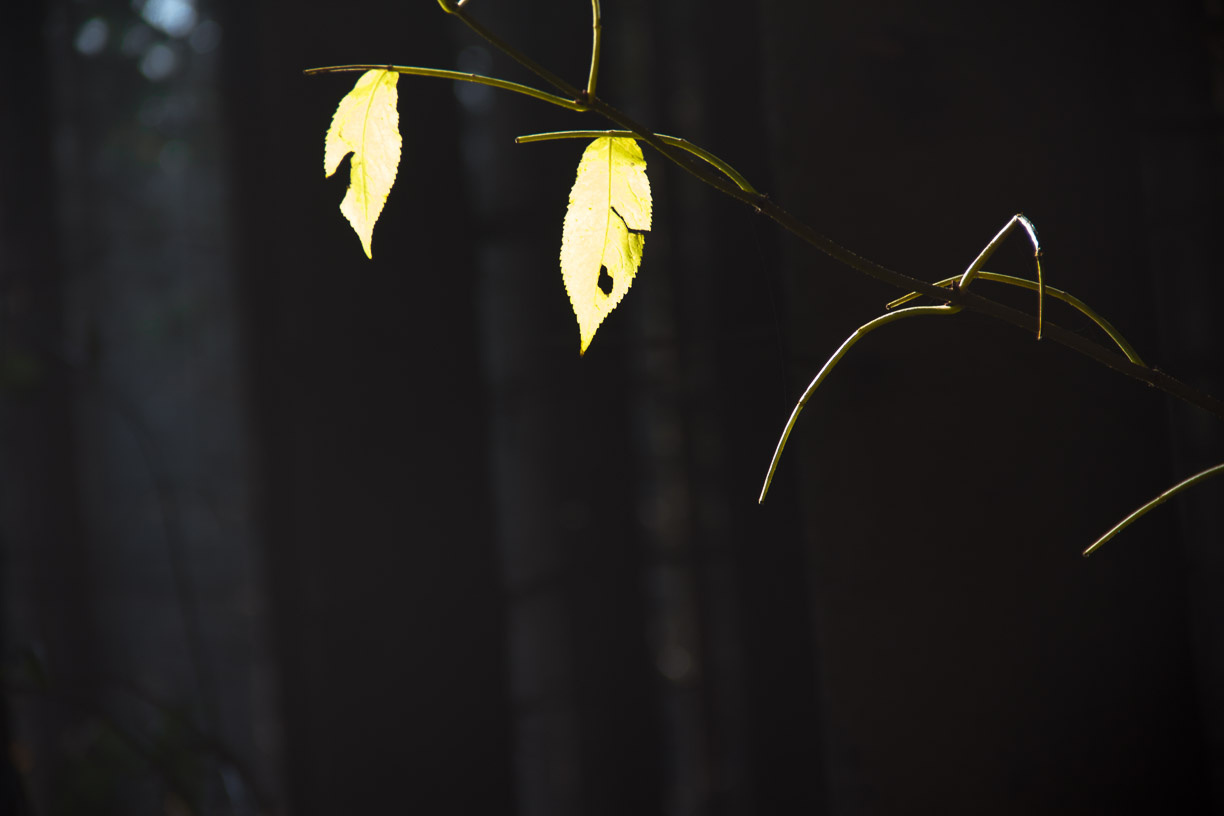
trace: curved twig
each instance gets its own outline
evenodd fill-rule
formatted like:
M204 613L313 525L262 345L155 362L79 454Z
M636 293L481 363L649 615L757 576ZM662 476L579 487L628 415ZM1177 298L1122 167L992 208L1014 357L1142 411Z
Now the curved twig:
M1086 557L1090 555L1128 526L1151 510L1163 503L1170 498L1198 484L1213 476L1224 473L1224 462L1198 473L1169 488L1139 508L1129 514L1081 553Z
M957 289L965 290L984 264L1017 224L1021 224L1027 232L1034 247L1034 253L1038 283L1037 340L1042 338L1044 296L1046 292L1040 260L1042 253L1036 233L1035 227L1030 220L1020 212L1012 217L996 235L983 249L960 278Z
M817 388L851 347L867 334L879 327L906 317L924 315L950 315L961 311L959 306L940 305L911 307L882 315L855 330L841 345L823 366L809 385L795 406L785 426L771 461L758 502L763 503L770 487L783 451L800 413Z
M1056 287L1045 286L1045 293L1068 304L1090 319L1110 337L1129 361L1137 365L1147 367L1131 345L1110 322L1078 298ZM981 279L1010 285L1035 291L1039 290L1043 284L1016 277L979 270L976 275ZM886 309L893 309L922 296L916 293L911 293L887 303ZM934 285L942 287L950 285L961 276L953 276L939 281Z

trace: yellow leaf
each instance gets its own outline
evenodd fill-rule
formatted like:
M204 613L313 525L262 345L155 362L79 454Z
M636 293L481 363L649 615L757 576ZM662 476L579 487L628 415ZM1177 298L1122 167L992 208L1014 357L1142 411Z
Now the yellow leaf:
M622 299L630 287L641 261L645 232L649 230L651 218L651 198L645 160L635 140L631 138L600 137L588 145L581 158L564 222L560 259L564 283L579 324L581 341L580 354L584 354L600 324Z
M354 87L338 105L325 139L325 176L330 177L347 154L352 153L350 183L340 208L360 239L367 257L371 257L372 231L394 182L401 153L401 139L398 129L397 95L396 88L399 73L382 70L371 70L363 74Z

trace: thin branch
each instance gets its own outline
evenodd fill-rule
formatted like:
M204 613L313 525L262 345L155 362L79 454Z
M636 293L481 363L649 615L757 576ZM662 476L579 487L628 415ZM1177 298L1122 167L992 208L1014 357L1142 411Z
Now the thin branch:
M1132 346L1110 322L1078 298L1056 287L1045 286L1045 293L1070 305L1090 319L1110 337L1131 363L1147 367ZM982 279L1006 284L1035 291L1040 291L1042 284L1021 278L979 270L975 276ZM886 309L894 309L921 296L914 293L910 293L887 304ZM957 280L959 276L953 276L937 282L936 286L948 286Z
M731 179L721 174L712 172L706 164L694 161L686 154L667 144L654 132L632 119L625 113L599 98L588 98L584 109L597 114L623 129L632 132L638 139L647 143L662 155L697 178L723 193L752 207L759 213L765 213L764 204L768 202L768 197L754 190L748 191Z
M861 256L827 237L794 216L766 195L752 195L740 189L723 176L712 172L662 143L657 137L602 100L589 100L589 109L633 132L668 158L710 185L770 218L792 234L840 263L868 276L899 289L920 293L941 302L996 319L1033 333L1039 329L1038 319L1029 314L965 290L948 290L881 265ZM1054 324L1044 322L1040 327L1044 338L1065 346L1109 368L1138 380L1224 419L1224 402L1186 384L1162 371L1134 363L1094 342Z
M507 43L474 19L462 8L463 2L455 3L450 0L439 0L439 3L447 13L457 17L475 33L495 48L508 56L558 90L564 95L576 101L580 101L586 95L573 86Z
M1046 290L1040 260L1042 254L1035 228L1031 221L1022 214L1015 214L979 254L961 277L957 289L965 290L985 263L1011 232L1017 223L1022 224L1029 236L1034 248L1038 285L1037 340L1042 339L1042 329L1044 313L1044 298Z
M685 150L712 165L733 181L745 192L756 194L755 190L740 173L727 163L708 151L682 138L661 134L656 134L659 139L669 145ZM571 130L533 134L517 137L514 142L522 144L544 141L578 138L595 138L606 137L637 138L637 133L627 130Z
M592 52L589 76L586 90L588 97L594 97L596 93L596 87L599 69L601 50L601 13L599 0L592 0L593 34Z
M1192 387L1161 371L1138 364L1074 333L1023 312L961 289L948 290L880 265L863 257L825 236L775 203L766 195L747 192L732 181L686 153L672 146L613 106L574 87L513 48L472 19L454 0L437 0L444 11L459 18L479 36L572 99L574 104L561 104L575 110L595 112L621 128L631 131L669 160L721 192L752 207L755 211L770 218L786 230L845 266L899 289L928 296L948 305L954 305L1042 335L1103 365L1147 384L1224 419L1224 402ZM527 94L537 96L558 105L556 98L538 91Z
M887 324L910 316L933 315L950 315L961 311L959 306L917 306L886 313L861 326L850 335L824 364L796 404L785 426L771 461L758 501L762 504L770 487L783 451L800 413L815 391L845 354L861 339L872 331Z
M303 73L307 75L314 75L375 70L384 70L402 74L471 82L505 90L524 95L561 107L575 111L584 111L586 107L569 99L517 83L472 73L408 66L364 64L350 64L306 69Z
M1153 499L1131 513L1081 553L1086 557L1090 555L1132 523L1167 500L1213 476L1224 473L1224 462L1198 473L1164 491Z

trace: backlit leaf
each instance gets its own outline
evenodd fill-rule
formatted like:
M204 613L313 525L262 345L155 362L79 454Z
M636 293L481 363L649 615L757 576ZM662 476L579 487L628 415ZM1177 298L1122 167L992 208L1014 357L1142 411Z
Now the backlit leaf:
M360 239L367 257L371 257L372 231L394 182L401 154L401 139L398 129L397 95L396 88L399 73L382 70L371 70L363 74L354 87L341 101L334 115L325 140L325 174L328 178L335 173L346 154L353 153L350 165L350 183L340 208Z
M560 259L564 283L579 324L581 342L580 354L585 353L598 327L629 290L641 261L645 232L649 230L651 219L651 197L645 161L636 140L629 138L601 137L593 141L583 152L564 221Z

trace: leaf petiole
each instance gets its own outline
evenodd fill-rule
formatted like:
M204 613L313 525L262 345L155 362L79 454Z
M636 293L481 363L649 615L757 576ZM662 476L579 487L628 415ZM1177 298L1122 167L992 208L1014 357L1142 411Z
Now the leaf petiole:
M743 191L752 194L758 194L742 175L727 163L708 151L682 138L659 134L653 134L661 141L670 146L684 150L705 161L720 171L736 184ZM544 141L577 138L586 139L590 138L613 137L639 139L638 133L628 130L575 130L569 131L547 132L516 137L515 142L521 144Z
M306 69L303 74L313 75L374 70L382 70L411 75L471 82L509 91L534 98L561 107L575 111L583 111L587 109L583 104L570 99L517 83L471 73L411 66L354 64L350 65L330 66Z

